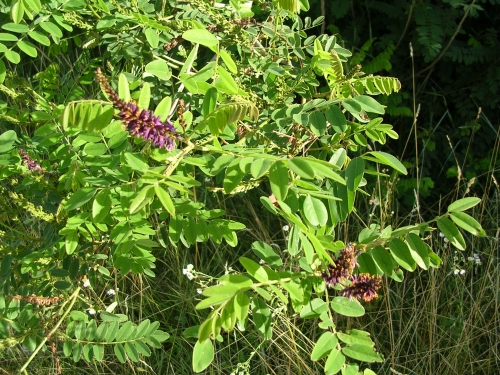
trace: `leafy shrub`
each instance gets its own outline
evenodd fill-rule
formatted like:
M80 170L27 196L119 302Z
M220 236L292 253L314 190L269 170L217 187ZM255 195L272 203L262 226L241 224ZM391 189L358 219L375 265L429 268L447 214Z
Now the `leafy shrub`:
M0 341L3 348L22 344L31 354L21 372L48 343L57 359L56 345L62 345L63 355L74 360L101 361L114 353L120 362L150 356L170 335L159 329L160 323L129 314L123 305L129 291L115 288L130 276L155 277L156 257L182 246L190 248L209 241L238 246L237 232L246 226L196 199L196 192L208 180L216 191L227 195L252 194L258 186L268 191L258 199L268 214L285 219L290 228L286 251L278 252L261 240L250 245L255 258L239 257L243 272L233 271L207 284L197 309L211 309L200 326L186 329L185 337L196 337L192 366L196 373L210 366L221 331L253 329L266 341L273 337L273 310L315 320L323 331L311 354L312 361L324 360L325 373L359 373L357 362L383 362L367 332L335 325L334 316L359 317L366 311L362 303L375 299L384 275L401 282L404 272L439 267L441 260L424 241L434 221L452 245L461 250L467 245L458 227L478 237L485 234L478 222L463 212L480 202L476 197L463 198L450 205L446 213L429 222L395 228L373 225L360 231L355 244L335 236L335 228L353 213L355 200L371 176L386 178L374 168L380 164L406 175L406 167L392 154L374 150L369 144L383 144L399 135L381 117L386 110L373 96L388 95L401 89L398 79L363 74L360 65L344 70L351 53L339 45L335 36L307 36L305 31L323 21L299 18L296 11L307 8L307 1L281 1L250 8L238 0L217 9L200 0L170 8L141 3L100 2L89 4L76 0L65 3L14 2L11 11L12 23L4 24L2 76L2 118L6 123L0 145L2 203L3 207L1 248ZM39 52L58 60L40 70L21 60L18 51L35 59ZM94 77L101 87L101 95L88 86ZM254 12L269 17L261 21L246 18ZM197 276L191 265L183 271L190 278ZM63 66L66 58L75 58L75 65ZM65 56L76 46L84 50ZM316 90L322 81L328 90Z

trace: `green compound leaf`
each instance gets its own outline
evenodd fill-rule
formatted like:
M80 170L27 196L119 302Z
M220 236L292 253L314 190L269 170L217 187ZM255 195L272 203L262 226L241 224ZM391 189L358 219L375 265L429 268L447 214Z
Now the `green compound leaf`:
M240 165L240 159L234 159L229 165L226 170L225 176L223 181L223 185L224 191L227 194L231 193L239 184L243 178L245 174L245 172L241 170Z
M337 337L331 332L328 331L323 333L316 343L313 350L311 354L311 360L317 361L328 356L337 345L338 341Z
M271 322L272 320L271 313L264 300L257 297L252 300L252 315L254 323L257 329L265 340L271 339L272 335L272 331Z
M337 332L337 336L340 341L349 345L358 344L365 345L373 348L374 344L370 337L370 333L363 331L353 329L355 330L350 330L345 333L341 332Z
M203 99L202 108L202 114L205 118L214 111L217 103L218 95L218 91L215 87L211 87L211 88L207 90Z
M11 7L11 17L15 24L19 24L22 20L24 16L25 10L24 3L20 0L13 2L12 6Z
M337 105L333 105L327 108L325 113L327 121L329 122L333 129L337 134L341 134L345 132L347 128L347 121L345 116L341 109Z
M65 205L66 211L70 211L75 209L83 205L89 201L94 196L96 192L96 188L90 187L84 187L75 192L68 200Z
M249 299L247 295L243 293L239 293L235 296L234 301L234 306L236 318L239 322L243 322L247 319L250 303Z
M236 65L231 56L226 50L221 50L219 53L222 59L231 73L236 74L238 73Z
M145 70L146 72L151 74L159 78L159 79L167 81L171 78L172 73L169 67L165 61L161 60L154 60L146 65Z
M391 254L398 264L405 269L409 271L414 271L416 267L416 263L411 254L407 244L398 238L394 238L389 244L390 250L391 250Z
M132 337L135 332L134 325L132 322L128 321L120 327L116 336L116 340L117 342L121 342L125 341L131 337Z
M129 209L131 214L133 214L139 211L153 200L154 195L154 191L153 186L149 185L144 187L143 187L136 195L130 204L130 205Z
M467 210L475 206L480 203L481 199L476 197L468 197L456 201L449 205L448 208L448 212L459 212Z
M193 353L193 360L192 364L194 372L198 373L202 371L208 367L212 362L214 358L214 349L213 344L211 340L204 340L203 342L197 341L194 348Z
M272 160L266 159L257 159L251 164L250 168L250 172L253 178L258 179L262 177L269 169L272 164Z
M299 176L305 179L313 180L315 176L313 167L315 165L306 158L299 157L295 157L295 158L288 160L288 165L291 170Z
M328 311L328 306L323 300L319 298L315 298L307 303L308 304L304 305L300 312L300 317L306 319L313 319L319 317L323 312Z
M124 153L124 157L128 165L133 169L140 172L144 172L149 169L149 165L144 162L143 159L142 155L138 153L133 154L128 152Z
M130 94L130 90L128 80L125 74L121 73L119 76L118 87L118 94L120 98L126 102L129 102L131 98Z
M14 42L18 41L18 39L15 35L8 33L0 33L0 41L9 41Z
M267 273L263 267L254 261L248 258L244 257L240 257L239 261L251 276L252 276L260 282L267 282L269 278Z
M118 360L123 364L126 362L126 357L125 350L122 344L115 344L117 345L113 345L114 352Z
M155 29L151 28L147 28L144 32L145 35L148 42L153 49L155 49L158 47L159 43L159 37Z
M102 361L104 358L104 345L93 345L92 348L93 353L94 357L97 361Z
M335 348L334 347L330 353L324 367L325 375L328 375L337 374L344 365L345 363L345 357L342 353L342 352Z
M315 111L309 114L309 124L313 133L317 136L319 137L325 134L327 126L325 116L321 111Z
M189 41L193 43L197 43L208 47L212 47L217 45L219 43L216 37L208 31L203 29L192 29L188 30L182 34L182 38Z
M6 67L4 62L2 61L4 60L0 60L0 84L3 84L5 80L6 74ZM2 52L1 50L0 52Z
M305 217L311 225L316 226L323 226L327 223L328 219L328 212L325 206L321 200L308 195L304 200L303 204L302 211Z
M19 33L23 34L28 32L31 29L26 25L13 23L11 22L2 25L2 29L9 31L11 31L14 33Z
M8 130L0 134L0 153L4 153L10 151L17 140L17 133L13 130Z
M137 101L138 107L144 109L148 109L151 97L151 87L149 83L145 82L142 87L139 97Z
M414 259L419 267L427 270L429 266L429 258L427 248L424 242L420 238L419 236L413 233L409 233L406 238L406 241L409 247L412 258Z
M147 345L142 341L138 340L137 340L133 342L133 344L135 347L138 353L139 353L147 357L148 357L151 355L151 351Z
M361 361L368 362L381 362L383 361L380 355L375 350L373 347L359 344L354 344L347 347L342 348L342 352L347 356L354 359Z
M18 64L21 60L20 54L16 52L11 50L5 51L5 56L10 62L14 64Z
M201 310L212 306L216 306L221 304L227 301L233 297L235 293L229 293L225 294L218 294L211 296L208 298L199 302L195 307L197 310Z
M384 114L385 112L383 106L374 99L373 98L368 96L361 95L353 98L353 100L354 100L360 104L362 109L367 112L379 114Z
M99 156L103 155L107 153L107 149L105 144L100 143L87 143L84 148L83 150L87 155L94 156Z
M438 227L440 230L450 242L455 247L460 250L465 250L466 245L463 237L454 223L450 220L446 218L442 218L437 221Z
M381 163L382 164L388 165L390 166L399 172L405 175L407 174L407 171L403 164L396 158L394 156L384 152L376 151L372 151L367 153L373 155L373 159L372 157L363 156L363 158L369 160Z
M381 246L376 246L378 247L373 248L369 253L372 257L379 268L387 275L391 275L394 268L392 259L388 251Z
M478 222L472 217L465 213L461 212L451 212L450 217L455 224L461 228L476 236L481 237L485 236L486 234L480 223Z
M358 300L354 299L351 299L347 297L337 296L332 300L331 304L331 308L336 312L342 315L351 317L355 317L364 316L365 310Z
M21 40L17 42L17 45L19 49L29 56L34 58L37 57L37 51L35 46L31 43L27 41Z
M269 170L269 178L271 189L277 201L283 201L286 197L288 192L289 184L289 180L288 169L283 161L275 161L271 166Z
M175 207L169 193L159 185L154 185L154 190L156 195L162 204L163 206L171 216L175 216Z
M224 93L236 95L239 91L237 83L229 72L221 66L218 66L217 70L219 75L219 77L216 81L215 87Z
M166 97L161 100L161 101L156 108L154 112L155 116L159 116L161 120L162 121L166 121L168 117L170 112L172 101L171 97Z
M272 247L261 241L257 241L252 243L252 250L259 258L263 260L272 267L279 267L283 265L282 260L278 254L274 250Z
M379 274L376 263L375 262L371 255L367 253L360 253L357 259L359 264L359 271L362 273L368 273L371 275L375 275Z
M59 27L53 23L48 21L46 21L39 24L45 31L54 37L58 38L62 38L63 34Z
M126 342L124 345L125 353L126 353L128 358L134 362L138 362L139 358L137 350L134 345L130 342Z

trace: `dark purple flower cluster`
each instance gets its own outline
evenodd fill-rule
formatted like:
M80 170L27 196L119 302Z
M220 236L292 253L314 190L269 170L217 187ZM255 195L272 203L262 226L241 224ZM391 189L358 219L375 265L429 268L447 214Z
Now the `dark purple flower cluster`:
M356 256L356 252L355 248L353 244L349 244L346 248L340 251L335 262L335 267L331 264L328 265L328 272L323 272L323 277L328 287L332 287L339 283L339 282L347 280L351 276L354 269L357 265Z
M46 170L40 166L37 162L32 159L25 150L19 149L18 152L23 160L23 164L31 171L39 173L46 173Z
M332 263L328 265L328 271L323 273L322 275L328 287L332 287L339 285L345 288L340 291L340 295L358 299L368 302L378 297L377 291L381 285L381 278L377 276L372 276L368 274L363 274L353 275L353 271L358 264L356 259L358 254L353 244L349 244L346 248L340 251L335 262L335 267Z
M181 138L172 123L168 121L162 122L159 117L155 116L151 111L144 109L141 111L135 103L128 103L119 98L118 94L113 90L108 81L99 68L96 71L97 80L108 95L114 107L120 111L119 116L124 122L128 130L131 134L143 139L151 142L154 146L165 149L169 151L175 148L175 140L180 140Z
M352 284L341 291L340 294L347 297L354 298L368 302L378 297L377 291L381 285L381 277L377 276L372 276L368 274L358 274L351 277Z

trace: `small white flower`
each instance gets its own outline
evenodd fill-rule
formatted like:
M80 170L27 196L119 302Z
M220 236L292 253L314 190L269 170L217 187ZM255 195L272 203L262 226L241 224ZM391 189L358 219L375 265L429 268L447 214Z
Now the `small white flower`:
M192 271L194 268L195 267L191 264L188 264L186 267L186 268L188 271Z
M480 259L476 259L475 262L477 265L481 265L482 263Z
M288 232L290 229L289 225L286 225L282 227L283 231Z
M262 258L259 262L260 265L261 263L261 265L265 263L265 262Z
M391 211L391 216L394 215L394 211Z
M111 289L110 289L106 291L106 295L109 296L115 296L116 294L115 290Z
M454 272L455 275L458 275L460 271L457 269L455 269Z
M202 290L203 289L200 288L196 289L197 294L202 294Z
M439 235L440 237L444 237L445 236L444 233L440 232Z
M190 273L186 274L186 275L189 280L193 280L194 279L194 275L191 273Z
M444 242L446 243L450 241L446 238L444 238Z
M88 279L86 279L83 284L83 287L86 288L90 287L90 280Z
M88 315L94 315L96 314L96 310L91 308L92 309L87 310Z
M470 257L470 255L467 259L472 262L473 261L475 261L475 258L474 257Z
M467 272L463 269L461 270L460 271L460 275L463 275Z

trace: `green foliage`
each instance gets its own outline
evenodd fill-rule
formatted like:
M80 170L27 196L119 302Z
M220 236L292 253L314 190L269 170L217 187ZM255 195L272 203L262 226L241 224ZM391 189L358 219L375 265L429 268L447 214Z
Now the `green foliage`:
M358 362L383 362L368 332L337 324L337 317L362 317L367 309L362 303L376 298L383 274L401 282L404 272L440 266L441 260L424 241L434 222L451 244L462 251L467 246L460 229L478 237L485 234L480 224L464 211L480 203L478 198L464 198L450 205L447 212L430 221L398 228L373 224L359 231L355 246L334 232L353 215L357 198L367 185L379 165L407 175L406 167L393 155L369 146L399 137L390 124L382 124L385 107L372 96L396 94L402 86L396 78L366 75L358 65L346 72L351 52L341 47L335 36L308 37L305 31L322 20L301 19L296 13L309 8L308 1L279 1L249 9L236 0L220 10L203 1L178 4L99 2L40 3L24 1L13 2L1 35L4 56L1 115L6 124L0 136L0 187L2 191L0 301L0 346L9 348L22 343L32 354L21 368L23 372L48 341L63 348L63 355L75 361L100 362L114 355L120 363L140 361L172 336L158 329L160 324L130 312L127 303L132 294L127 288L155 277L158 260L164 253L195 252L195 262L201 261L198 248L208 243L239 246L238 232L247 227L198 195L254 194L273 217L291 226L286 257L262 240L247 246L260 261L240 255L241 272L228 269L226 274L203 285L196 310L211 309L185 336L195 338L192 367L198 373L210 366L223 332L253 330L264 343L275 338L276 312L315 320L318 328L326 331L315 342L310 359L321 362L326 373L358 373ZM33 60L39 51L55 60L39 72ZM239 17L254 12L270 17L255 23ZM90 84L96 74L103 94ZM194 279L192 266L184 269L186 277ZM127 286L120 293L116 285ZM22 61L18 50L27 56Z
M414 139L413 132L416 126L417 139L407 145L392 142L387 145L392 151L414 166L408 178L432 180L433 186L428 182L423 182L421 206L432 210L435 201L446 194L446 185L437 182L446 175L457 178L464 187L473 180L476 191L481 191L488 181L488 177L498 169L498 162L487 166L481 160L498 160L494 152L497 135L497 127L492 125L491 119L499 117L497 101L499 83L495 57L500 53L495 21L500 9L496 1L465 2L455 1L403 1L396 3L377 2L368 4L352 4L348 1L336 1L326 5L324 14L318 0L311 0L310 16L322 14L327 21L326 29L340 33L343 47L353 50L353 57L350 61L351 67L361 63L365 73L381 74L390 69L390 74L404 83L403 91L379 100L386 107L386 114L391 116L389 122L397 124L401 139ZM408 211L414 202L407 198L406 188L402 188L398 197ZM439 147L422 149L420 145L430 141ZM417 185L415 181L400 181L404 184ZM413 155L419 155L411 161Z

